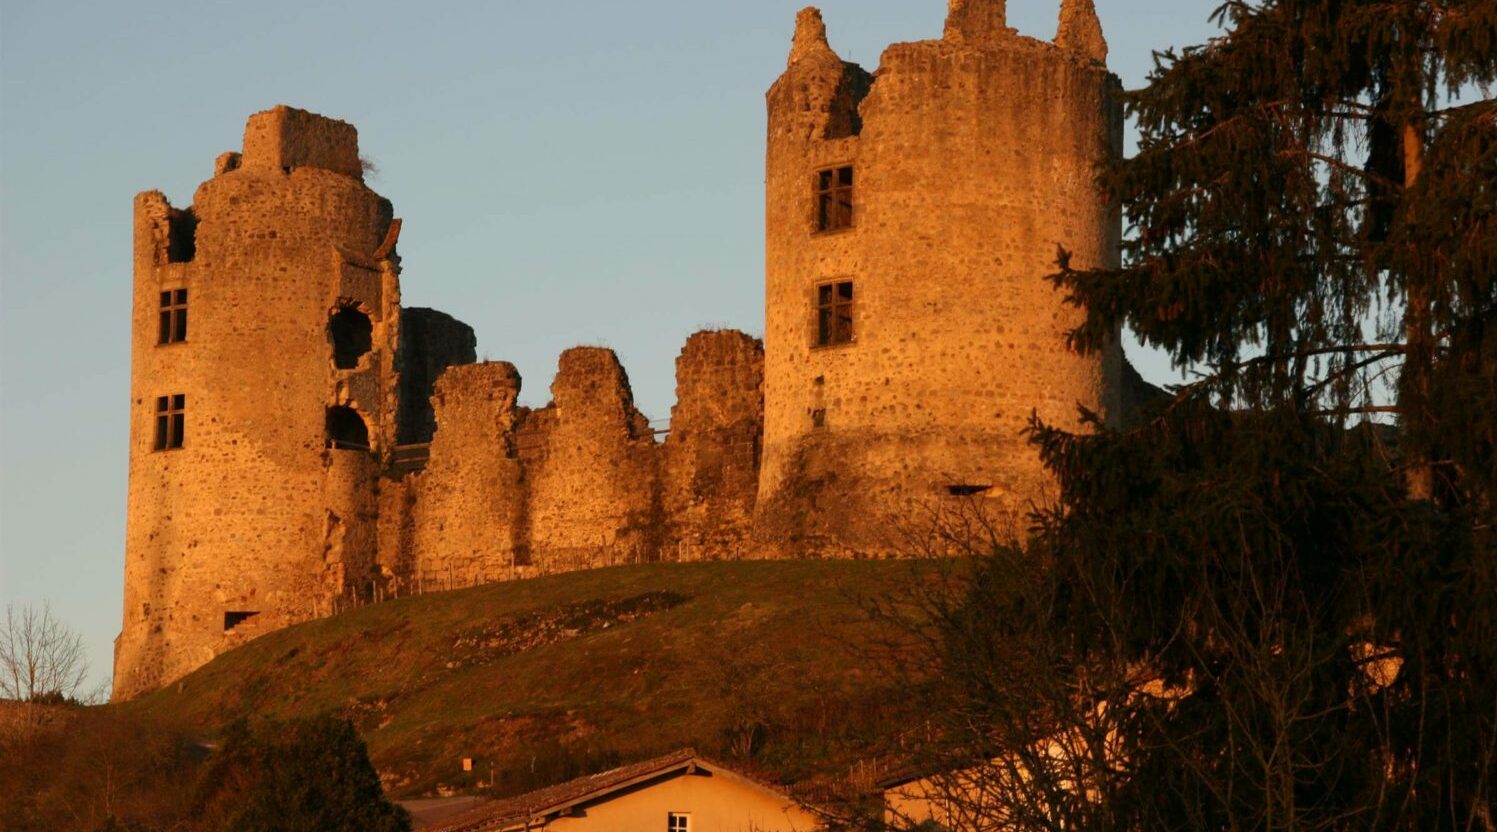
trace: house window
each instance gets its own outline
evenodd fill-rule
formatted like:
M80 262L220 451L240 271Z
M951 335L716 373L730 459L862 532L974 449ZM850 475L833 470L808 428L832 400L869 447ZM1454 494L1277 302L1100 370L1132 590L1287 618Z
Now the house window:
M185 425L185 394L176 394L168 396L161 396L156 398L156 412L154 450L161 451L183 448Z
M816 287L817 346L828 346L850 343L854 340L853 317L853 283L849 281L822 284Z
M171 344L185 341L187 337L187 288L160 292L159 333L158 344Z
M852 227L853 223L853 168L848 166L817 171L815 181L817 224L817 231L830 231Z
M686 813L669 813L667 832L690 832L690 815Z

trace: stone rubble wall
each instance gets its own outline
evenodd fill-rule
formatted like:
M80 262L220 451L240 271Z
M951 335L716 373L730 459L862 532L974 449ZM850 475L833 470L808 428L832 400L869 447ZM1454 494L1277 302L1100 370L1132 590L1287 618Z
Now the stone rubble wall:
M669 439L657 444L647 419L635 407L625 371L611 349L579 346L562 354L548 406L535 410L516 406L521 380L510 364L490 363L450 368L439 378L433 402L437 427L425 470L390 482L382 511L381 551L398 553L387 563L406 591L421 591L606 566L676 560L728 559L744 556L757 482L758 437L762 418L762 348L757 340L734 331L694 334L678 360L678 402Z

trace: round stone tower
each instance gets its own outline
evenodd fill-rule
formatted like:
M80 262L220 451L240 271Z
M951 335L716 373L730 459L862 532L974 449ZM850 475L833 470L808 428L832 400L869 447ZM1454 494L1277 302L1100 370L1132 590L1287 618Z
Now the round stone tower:
M917 528L943 506L978 504L1007 515L1045 497L1052 485L1022 432L1032 411L1051 424L1078 427L1078 405L1118 419L1123 367L1120 348L1084 357L1068 350L1064 335L1080 318L1048 281L1063 246L1079 267L1118 265L1120 216L1095 185L1096 164L1121 150L1122 116L1092 0L1065 0L1055 43L1023 37L1006 26L1003 0L952 0L943 39L893 45L884 52L876 77L842 60L830 49L819 11L806 9L799 14L788 68L768 92L765 432L757 520L764 539L788 553L879 554L897 550L899 531Z
M250 117L241 154L224 154L188 209L173 209L159 192L142 193L135 201L130 452L124 617L115 657L115 696L122 699L167 684L244 639L325 612L368 588L375 561L377 460L393 443L397 380L393 363L399 317L398 261L392 251L398 228L390 203L364 185L354 126L283 106Z

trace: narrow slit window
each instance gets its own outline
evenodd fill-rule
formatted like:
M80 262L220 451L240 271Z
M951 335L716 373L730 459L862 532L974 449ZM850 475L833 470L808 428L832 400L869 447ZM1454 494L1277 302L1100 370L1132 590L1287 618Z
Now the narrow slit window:
M259 611L227 611L224 614L223 628L226 633L232 630L241 624L259 614Z
M817 171L815 182L817 218L817 231L831 231L852 227L854 207L853 168L848 166Z
M816 289L817 346L828 346L850 343L854 340L854 290L852 281L820 284Z
M156 400L154 450L161 451L183 448L185 429L185 394L175 394L167 396L159 396Z
M183 342L187 339L187 288L160 292L159 335L158 344L167 344Z

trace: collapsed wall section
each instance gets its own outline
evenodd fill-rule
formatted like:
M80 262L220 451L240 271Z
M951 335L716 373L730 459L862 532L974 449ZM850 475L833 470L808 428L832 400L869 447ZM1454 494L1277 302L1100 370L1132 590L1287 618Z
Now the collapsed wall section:
M406 485L391 489L398 494L410 488L415 494L411 508L410 565L406 579L408 586L419 589L468 585L516 577L515 569L527 560L524 538L526 501L523 470L516 454L515 428L521 379L513 365L497 362L451 367L438 379L432 402L438 427L432 441L430 461L424 471L406 478Z
M586 346L562 354L549 405L533 410L516 406L521 381L511 364L491 363L448 368L437 383L433 401L436 429L424 471L386 478L380 492L380 554L406 591L437 589L597 567L664 560L713 560L746 557L756 489L763 406L762 345L755 339L733 330L692 335L677 362L678 397L668 441L657 445L647 419L635 408L626 373L612 350Z
M578 346L563 353L552 388L552 401L546 408L526 415L518 435L526 466L529 500L528 520L532 567L537 571L550 572L658 560L660 516L654 439L646 418L635 408L626 373L611 349Z
M662 448L661 489L668 547L662 554L665 560L686 561L739 559L749 555L749 535L757 487L763 416L763 347L760 341L737 331L725 330L692 334L676 363L677 403L672 411L670 434Z

